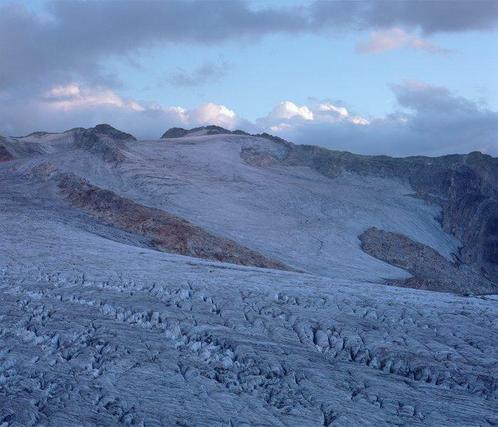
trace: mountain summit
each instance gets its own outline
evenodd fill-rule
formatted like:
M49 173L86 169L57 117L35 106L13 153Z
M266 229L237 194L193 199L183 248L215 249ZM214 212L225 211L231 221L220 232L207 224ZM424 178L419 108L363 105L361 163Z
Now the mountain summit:
M245 132L240 130L231 131L219 126L213 125L209 125L205 126L198 127L188 130L183 128L175 127L171 128L164 133L161 137L161 139L178 138L188 136L218 135L226 134L227 135L233 134L236 135L250 135Z

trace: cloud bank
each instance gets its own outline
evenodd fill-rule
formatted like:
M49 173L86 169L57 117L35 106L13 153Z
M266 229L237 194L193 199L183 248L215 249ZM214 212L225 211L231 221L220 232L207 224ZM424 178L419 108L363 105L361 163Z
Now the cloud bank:
M371 34L370 39L366 42L358 45L358 52L365 53L376 54L400 48L407 48L415 50L423 51L434 54L447 54L451 51L439 47L429 41L408 33L400 28L392 28L394 29L376 31Z
M427 0L422 2L410 0L318 1L294 7L263 8L255 9L247 2L240 0L185 0L170 0L163 2L153 0L101 1L97 0L77 1L52 0L47 2L46 14L36 14L19 4L7 4L0 7L0 90L70 82L77 77L91 84L118 84L116 76L107 75L101 65L103 60L112 57L125 58L143 49L174 44L210 44L233 40L253 42L271 34L340 34L346 31L400 31L410 34L409 39L401 43L427 50L434 50L427 42L413 34L418 31L428 36L436 33L494 29L498 24L498 2L494 0ZM373 35L378 39L382 36L381 32ZM375 39L369 50L375 49Z
M451 153L466 153L476 150L498 156L498 112L490 110L479 103L454 95L445 88L431 86L421 82L410 81L392 87L398 106L398 110L384 117L363 118L349 113L327 120L322 118L306 124L300 123L289 123L280 129L280 135L300 143L318 145L339 150L345 150L365 154L387 154L400 156L425 154L430 155L441 155Z
M11 135L26 134L36 130L61 131L77 126L90 127L101 122L106 122L126 132L130 132L143 139L157 139L167 128L175 126L190 127L214 124L230 129L243 129L250 132L269 132L288 139L296 143L318 145L337 150L345 150L363 154L418 155L440 155L450 153L465 153L476 150L498 156L498 113L476 102L454 95L445 88L431 86L415 80L391 86L398 105L398 109L385 117L365 117L349 110L344 104L327 100L313 101L308 105L300 105L288 100L280 102L265 116L250 122L225 105L208 103L189 109L178 106L165 106L123 98L111 89L100 87L82 87L74 83L64 86L54 86L40 96L27 103L23 101L0 102L0 133ZM29 123L23 117L30 117Z

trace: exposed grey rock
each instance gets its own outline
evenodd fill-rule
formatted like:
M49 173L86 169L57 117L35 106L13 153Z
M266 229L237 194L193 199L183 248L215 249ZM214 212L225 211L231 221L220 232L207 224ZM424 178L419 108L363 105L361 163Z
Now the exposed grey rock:
M41 137L52 134L50 132L40 131L35 131L25 136L26 138L31 137Z
M107 124L100 124L92 128L88 129L88 131L94 132L98 134L105 135L118 140L131 140L136 141L137 139L132 135L118 130Z
M169 129L161 136L161 139L173 138L177 138L182 137L187 135L189 131L183 128L174 127Z
M2 144L3 137L0 136L0 162L2 162L9 161L14 159L14 156L9 152L4 144Z
M214 125L209 125L193 128L188 130L181 128L175 127L171 128L162 135L160 139L175 138L183 137L187 136L204 135L232 134L233 132L222 127ZM242 131L236 131L239 136Z
M398 233L389 232L372 227L367 230L359 236L364 251L377 258L408 271L415 277L409 279L390 281L388 283L421 289L452 292L481 294L498 292L498 287L468 266L449 261L435 250Z
M168 129L161 137L161 139L174 138L179 138L189 136L212 135L221 135L225 134L228 135L251 136L268 139L276 142L289 144L287 141L281 138L267 133L251 134L239 129L232 131L216 125L207 125L209 126L204 126L193 128L189 130L183 128L175 127Z
M74 135L74 146L79 148L101 156L105 161L117 163L123 160L125 156L123 150L127 141L136 141L136 138L129 134L120 131L106 124L102 124L88 129L76 128L68 132Z

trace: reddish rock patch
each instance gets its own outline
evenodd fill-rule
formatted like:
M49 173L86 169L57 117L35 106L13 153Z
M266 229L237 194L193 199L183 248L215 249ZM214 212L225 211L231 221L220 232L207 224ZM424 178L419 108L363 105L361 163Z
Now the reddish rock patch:
M150 238L154 247L159 250L195 257L249 266L287 270L291 269L278 261L272 260L231 240L211 234L199 227L181 218L158 209L145 206L119 196L113 192L99 188L72 174L61 174L58 178L58 185L63 195L70 200L73 205L84 209L93 215L116 227L145 236Z

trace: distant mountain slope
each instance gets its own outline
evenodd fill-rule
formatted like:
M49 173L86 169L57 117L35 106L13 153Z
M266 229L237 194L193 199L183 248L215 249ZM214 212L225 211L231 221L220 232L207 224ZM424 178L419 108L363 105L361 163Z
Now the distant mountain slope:
M107 125L100 125L87 130L78 128L59 134L39 133L9 141L9 150L19 152L18 168L26 170L48 160L58 171L76 174L92 185L138 205L147 206L188 221L212 234L232 241L279 265L330 277L377 282L406 283L412 286L459 292L490 292L497 283L496 242L496 205L497 159L476 153L465 156L448 156L440 158L415 157L402 159L364 156L330 151L321 148L295 145L267 134L255 135L228 131L215 126L194 129L169 141L140 141ZM433 277L424 278L424 285L411 276L414 271L363 250L359 236L371 227L399 235L430 248L454 266L476 275L476 280L464 281L465 274L457 274L441 288Z
M283 158L273 159L281 164L293 166L306 166L316 170L326 176L334 178L348 172L353 172L362 176L375 176L385 178L397 178L409 183L418 197L438 205L442 208L440 220L444 230L458 238L463 244L457 256L461 262L474 265L478 271L498 284L498 159L476 152L465 155L452 155L435 158L423 157L395 158L384 156L362 156L344 152L335 152L318 147L287 144ZM258 152L252 152L258 159ZM259 154L264 156L268 154L264 152Z

